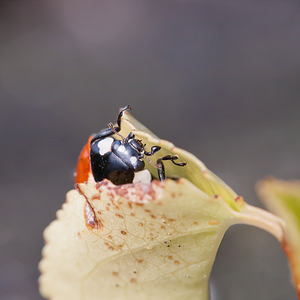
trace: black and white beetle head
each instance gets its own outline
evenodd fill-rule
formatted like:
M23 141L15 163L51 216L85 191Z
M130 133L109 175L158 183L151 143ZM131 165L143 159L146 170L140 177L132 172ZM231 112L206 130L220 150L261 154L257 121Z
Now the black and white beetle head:
M150 152L146 151L144 145L141 140L135 138L135 136L131 131L126 138L125 138L118 133L121 128L121 118L125 110L131 109L129 105L120 110L117 119L117 125L115 128L112 123L108 123L108 128L95 135L91 141L90 159L92 172L96 182L100 181L106 178L108 179L117 185L135 182L151 183L151 177L149 170L145 169L145 164L144 159L147 159L151 164L157 168L158 172L158 177L162 182L165 178L164 166L162 161L167 160L171 160L175 165L182 166L186 165L186 163L177 163L173 161L179 158L175 155L168 155L158 158L155 165L148 157L153 155L162 148L158 146L153 146ZM113 135L117 135L121 138L120 140L116 139Z

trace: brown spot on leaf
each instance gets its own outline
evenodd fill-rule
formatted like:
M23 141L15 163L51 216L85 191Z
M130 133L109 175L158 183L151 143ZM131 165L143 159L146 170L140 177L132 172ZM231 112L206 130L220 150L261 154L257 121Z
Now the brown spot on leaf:
M118 218L124 219L124 216L119 214L120 213L115 213L115 216L120 217Z
M122 230L121 233L122 235L126 235L127 233L127 232Z
M120 209L119 206L114 203L114 207L118 210Z
M210 225L218 225L221 223L219 221L215 220L209 220L208 223Z
M107 242L105 242L104 245L107 246L108 249L111 250L115 250L115 247L114 247Z
M244 202L243 197L241 196L239 196L235 198L235 202L239 204L243 204Z
M100 200L100 195L98 194L94 194L93 196L92 194L91 200Z
M135 278L131 278L130 281L130 283L136 283L137 280Z
M180 263L177 259L176 261L175 259L174 264L179 265Z
M140 183L136 183L119 185L115 185L108 180L105 179L100 182L96 184L96 188L98 189L99 193L104 192L109 195L111 195L114 200L118 201L119 198L126 199L129 201L127 202L142 204L157 199L160 192L164 185L165 184L157 180L154 180L148 185Z
M115 276L119 276L119 273L117 272L112 272L112 275Z

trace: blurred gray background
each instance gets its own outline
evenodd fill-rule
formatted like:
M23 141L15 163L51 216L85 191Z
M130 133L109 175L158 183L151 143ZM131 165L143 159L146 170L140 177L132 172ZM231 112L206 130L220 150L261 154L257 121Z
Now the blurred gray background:
M254 191L256 181L270 174L280 178L300 178L300 122L300 1L265 0L155 1L101 1L97 0L79 1L70 0L36 1L0 1L0 124L1 128L0 173L0 300L40 300L37 282L39 274L37 267L43 243L42 233L64 201L66 192L74 187L72 175L80 151L90 134L104 128L109 121L114 121L119 108L130 103L134 115L160 137L167 139L193 153L251 204L262 207ZM212 274L213 298L234 300L247 299L297 299L296 293L292 287L286 259L278 242L270 235L258 229L246 226L235 226L227 232L220 248Z

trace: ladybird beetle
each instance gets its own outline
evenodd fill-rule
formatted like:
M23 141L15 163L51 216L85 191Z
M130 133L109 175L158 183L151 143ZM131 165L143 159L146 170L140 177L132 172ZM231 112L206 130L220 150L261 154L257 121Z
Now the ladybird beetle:
M165 178L165 173L163 161L170 160L174 164L178 166L185 166L186 162L178 163L174 161L178 159L178 155L168 155L158 158L155 164L146 157L151 156L162 148L159 146L152 146L150 152L146 151L145 146L141 140L135 138L135 136L131 131L126 138L119 134L121 127L121 118L124 111L132 109L129 105L121 109L117 117L117 125L115 128L112 123L108 123L108 128L89 138L88 142L81 151L77 166L75 178L75 183L86 182L91 173L97 183L106 178L116 185L138 182L150 183L151 177L149 170L145 169L145 163L142 159L147 159L151 164L157 168L158 172L158 177L162 182ZM115 138L113 135L120 136L121 140Z

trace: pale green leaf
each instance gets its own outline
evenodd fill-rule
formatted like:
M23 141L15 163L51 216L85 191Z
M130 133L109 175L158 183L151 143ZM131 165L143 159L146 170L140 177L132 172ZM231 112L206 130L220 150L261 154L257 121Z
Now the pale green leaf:
M125 136L132 131L147 144L146 148L156 145L163 147L151 160L155 162L158 155L175 154L179 156L179 161L187 161L186 167L178 167L169 162L165 164L167 178L164 182L153 180L150 185L139 183L116 186L107 180L97 183L91 180L86 184L79 184L77 189L68 193L67 201L57 215L57 220L51 223L45 231L45 245L41 264L40 291L45 298L56 300L64 299L83 300L87 299L150 300L208 299L208 282L215 256L224 233L233 224L241 223L254 225L269 231L281 242L283 234L283 225L280 219L263 210L250 206L219 178L206 168L204 164L191 154L166 141L159 139L130 115L126 113L122 121L122 129L121 134ZM147 166L155 177L157 171L149 162Z

